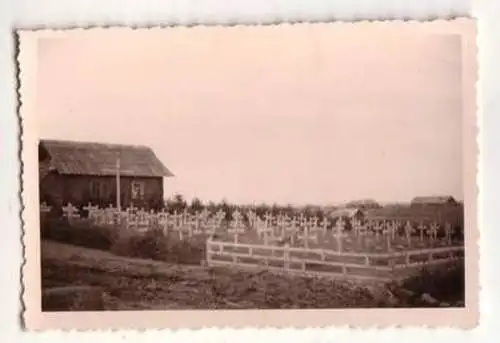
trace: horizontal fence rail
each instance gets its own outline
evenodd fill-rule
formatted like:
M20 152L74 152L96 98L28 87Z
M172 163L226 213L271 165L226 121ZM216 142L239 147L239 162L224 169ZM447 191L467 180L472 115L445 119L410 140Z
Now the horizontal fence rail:
M332 251L323 249L308 249L285 246L276 246L247 244L219 241L208 239L206 243L206 261L209 266L234 266L244 268L262 268L271 271L278 271L306 275L314 275L336 277L346 277L358 279L364 279L393 280L398 278L397 271L454 262L463 258L463 247L451 247L427 249L388 253L360 253ZM416 257L420 258L416 261L411 260ZM294 254L301 254L307 256L299 256Z

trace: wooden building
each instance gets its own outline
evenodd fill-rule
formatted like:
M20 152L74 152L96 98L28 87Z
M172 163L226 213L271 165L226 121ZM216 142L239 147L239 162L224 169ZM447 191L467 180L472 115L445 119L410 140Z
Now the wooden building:
M39 145L40 201L44 202L57 208L69 203L79 207L90 202L94 205L105 206L111 205L116 206L118 202L116 189L120 189L120 207L136 206L151 209L163 207L164 201L163 177L173 177L172 172L165 167L150 147L139 146L52 140L40 140Z
M451 196L424 196L420 197L416 197L412 200L411 205L411 206L415 206L444 205L456 205L459 203Z
M350 208L340 208L342 209L337 209L332 211L329 213L329 217L335 220L339 218L341 218L345 220L364 220L365 216L364 212L360 209Z
M373 199L363 199L359 200L351 201L345 204L346 209L347 208L362 209L368 209L381 208L381 206L378 202Z

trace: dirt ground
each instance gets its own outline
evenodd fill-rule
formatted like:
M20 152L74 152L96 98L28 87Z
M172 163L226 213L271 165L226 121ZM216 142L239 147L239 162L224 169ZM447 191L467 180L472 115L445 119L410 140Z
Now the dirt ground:
M211 268L200 266L176 265L156 261L127 258L115 256L107 252L47 241L42 241L42 289L65 286L97 286L104 290L103 295L104 310L173 309L237 309L308 308L359 308L404 306L403 302L395 301L393 294L387 294L385 286L376 284L359 284L351 281L319 279L275 275L268 272L246 272L224 268ZM84 308L68 308L68 310L87 310Z

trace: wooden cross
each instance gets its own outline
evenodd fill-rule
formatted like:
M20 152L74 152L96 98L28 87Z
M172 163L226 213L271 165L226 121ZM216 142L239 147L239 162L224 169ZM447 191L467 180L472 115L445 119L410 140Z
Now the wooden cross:
M247 216L250 227L255 228L256 213L254 211L250 210L249 210L247 214Z
M352 223L352 227L354 235L357 236L358 234L359 226L360 224L358 220L357 219L353 219Z
M135 204L131 203L129 207L128 206L127 211L131 212L129 213L134 213L138 211L138 208L133 205Z
M356 238L357 244L359 247L361 238L361 233L363 226L362 226L360 221L358 220L354 220L353 223L353 228L354 234ZM365 234L365 232L362 233Z
M162 208L160 212L158 212L157 217L158 225L162 228L165 235L168 235L168 230L169 214L163 209Z
M362 223L358 222L357 235L357 243L358 247L364 246L366 236L369 231L369 224L367 223L363 225Z
M410 221L407 221L406 225L405 226L405 232L408 246L412 245L411 244L411 236L414 231L415 231Z
M284 225L284 218L282 214L280 212L276 218L276 223L279 228L283 227Z
M148 219L151 224L152 222L156 224L156 223L158 220L158 213L157 213L152 209L150 209Z
M387 251L391 251L392 249L392 240L391 242L393 235L393 226L387 222L385 222L383 226L383 233L385 237L386 243Z
M177 211L178 210L174 210L174 212L171 216L172 222L172 228L173 230L178 231L180 226L180 217Z
M303 213L302 212L299 216L298 221L298 223L300 227L304 227L307 223L307 220Z
M446 223L445 226L445 236L446 244L451 245L452 243L452 238L451 240L452 234L452 225L450 223Z
M375 235L377 239L379 238L381 234L384 229L384 225L382 223L378 222L374 225L373 229L375 233Z
M312 218L311 216L310 223L311 227L313 228L317 227L319 219L317 216L313 216Z
M235 210L232 214L233 219L230 224L231 227L229 231L231 233L234 235L234 243L238 244L238 234L243 233L244 233L244 230L241 213L237 210Z
M320 224L323 232L325 235L327 231L327 229L330 223L327 217L325 216L324 215L323 219Z
M238 240L239 234L244 234L245 232L244 227L240 227L242 226L238 227L233 227L228 230L229 233L233 234L234 243L237 244L238 244Z
M149 226L148 213L143 210L144 209L140 209L137 213L136 215L137 221L136 220L137 229L141 231L145 231Z
M110 205L109 203L108 207L104 208L104 222L107 224L112 224L114 220L114 211L115 211L111 203Z
M215 217L213 217L209 219L207 225L208 233L210 237L214 235L218 226L218 219Z
M282 231L290 231L290 218L286 213L283 217L283 228L284 230Z
M336 226L336 235L338 250L340 253L343 249L343 233L345 226L344 220L343 220L341 216L337 221Z
M270 227L272 224L273 217L271 213L267 212L264 217L264 223L266 228Z
M307 224L303 227L303 235L302 237L304 241L304 245L307 250L309 247L309 241L308 243L309 237L309 228Z
M434 243L437 239L438 232L439 228L439 224L438 224L434 222L430 225L428 231L427 229L427 233L431 239L432 242Z
M222 222L226 216L226 213L222 210L221 209L217 211L216 216L219 221L219 224L222 223Z
M392 222L389 227L391 238L394 240L396 237L399 229L399 225L396 221L392 221Z
M96 209L94 208L96 207L92 206L91 202L88 202L88 204L82 207L82 209L88 212L88 216L90 217L92 210Z
M51 211L52 207L47 205L47 203L46 202L42 202L40 205L40 211L43 213L47 213Z
M66 206L62 208L64 215L68 220L70 222L75 218L79 217L78 216L78 209L75 207L70 203L68 203L67 206Z
M137 217L135 213L131 213L127 212L126 217L126 226L127 230L132 230L136 228L137 226Z
M297 217L295 216L294 215L290 221L290 227L293 232L295 232L297 230L298 220L297 222Z
M424 234L427 228L426 227L422 221L418 226L417 229L419 232L419 240L422 242L424 239Z

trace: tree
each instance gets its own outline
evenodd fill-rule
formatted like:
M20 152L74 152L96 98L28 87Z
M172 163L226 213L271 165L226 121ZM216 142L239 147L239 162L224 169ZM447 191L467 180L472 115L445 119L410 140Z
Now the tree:
M190 205L190 209L192 212L196 212L201 211L204 209L204 206L201 200L200 199L195 197L196 198L193 198Z
M187 206L187 202L183 199L185 198L180 194L176 193L174 196L166 201L166 206L169 212L173 212L178 211L176 212L181 212L185 210Z
M264 203L262 203L257 206L256 205L255 211L257 215L262 217L263 216L268 212L269 212L270 209L268 205Z
M222 210L225 214L225 218L226 220L230 220L232 217L232 209L230 205L227 201L226 199L223 199L219 205L219 210Z
M209 212L211 213L215 213L217 210L217 206L214 201L209 201L206 207Z

